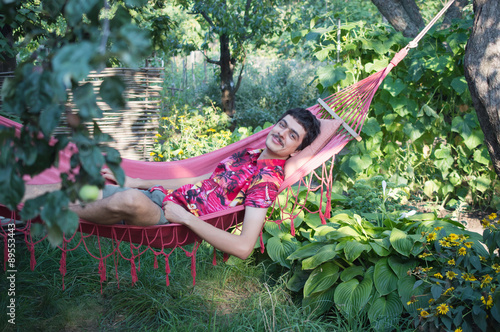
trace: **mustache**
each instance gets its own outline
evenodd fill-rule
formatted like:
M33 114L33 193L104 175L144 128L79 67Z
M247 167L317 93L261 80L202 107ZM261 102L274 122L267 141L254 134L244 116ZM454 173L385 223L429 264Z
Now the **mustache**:
M283 141L279 135L275 134L273 134L273 138L274 136L279 142L282 147L284 147L284 145Z

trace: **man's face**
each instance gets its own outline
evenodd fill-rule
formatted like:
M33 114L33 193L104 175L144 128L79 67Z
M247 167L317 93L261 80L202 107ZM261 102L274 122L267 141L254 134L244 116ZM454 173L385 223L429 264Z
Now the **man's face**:
M269 133L266 140L266 148L275 155L275 159L285 159L298 153L297 149L300 145L306 134L305 130L299 122L297 122L293 116L287 115L276 124L274 126Z

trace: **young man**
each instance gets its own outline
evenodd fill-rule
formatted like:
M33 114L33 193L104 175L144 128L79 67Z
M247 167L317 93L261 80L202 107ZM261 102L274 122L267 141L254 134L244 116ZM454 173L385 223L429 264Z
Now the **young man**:
M266 139L266 147L262 150L247 150L237 153L221 162L213 173L193 178L166 180L148 180L126 177L124 188L112 185L107 185L97 201L85 205L75 204L70 207L84 220L101 224L115 224L123 221L128 225L147 226L169 222L183 224L218 249L235 256L244 259L251 253L265 220L267 210L277 196L279 187L284 178L284 166L286 159L296 154L312 142L320 132L320 122L307 110L298 108L287 111L271 130ZM245 214L240 235L230 234L203 221L197 217L240 204L245 204ZM109 169L105 169L102 174L107 180L116 181Z

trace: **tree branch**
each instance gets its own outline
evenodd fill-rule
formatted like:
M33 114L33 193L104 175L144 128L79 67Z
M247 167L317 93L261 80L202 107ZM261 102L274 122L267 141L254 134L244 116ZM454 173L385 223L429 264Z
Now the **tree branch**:
M245 66L246 58L246 54L245 50L243 50L244 54L244 56L241 62L241 68L239 73L237 83L234 92L236 94L241 84L242 78L242 74Z

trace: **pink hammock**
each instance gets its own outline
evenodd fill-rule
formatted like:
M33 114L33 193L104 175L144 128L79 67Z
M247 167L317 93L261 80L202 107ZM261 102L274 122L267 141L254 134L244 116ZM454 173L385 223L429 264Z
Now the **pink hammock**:
M318 214L324 224L330 216L331 202L332 170L335 156L353 137L358 139L372 99L382 81L394 66L405 57L408 51L408 46L395 55L388 67L353 85L344 89L312 106L308 109L321 120L321 134L311 145L292 158L288 160L285 166L285 179L280 188L284 202L278 199L270 209L279 211L281 217L273 222L290 222L292 233L294 235L293 221L305 206L298 200L298 193L306 189L307 195L314 190L320 197L318 210L309 212ZM60 271L62 275L64 290L64 276L66 272L66 255L83 244L90 255L99 261L99 271L102 291L102 282L106 280L106 259L111 258L116 263L120 257L130 262L131 268L132 283L137 282L137 268L140 268L140 256L150 250L154 255L154 268L158 267L157 257L162 255L165 261L166 282L169 286L169 257L175 248L181 248L192 261L191 269L194 283L196 274L195 263L196 252L201 240L187 228L177 224L143 227L120 225L99 225L81 220L77 232L68 238L64 237L61 249ZM149 162L128 160L124 159L121 165L127 175L145 179L178 178L198 176L213 171L218 163L235 152L247 147L262 148L270 127L247 138L218 150L207 154L185 160L169 162ZM69 145L60 155L59 167L50 169L31 179L25 179L28 184L47 184L59 182L61 172L66 172L69 168L69 159L76 147ZM203 216L200 218L221 229L228 230L242 220L244 209L242 205L223 211ZM34 240L29 233L31 222L41 222L35 219L20 226L16 224L16 231L24 233L24 238L31 255L31 270L36 266L34 246L43 240ZM113 250L107 253L102 252L101 237L112 238ZM10 218L11 222L19 218L16 213L0 205L0 215ZM20 131L21 125L0 116L0 125L15 127ZM4 239L4 271L7 265L7 231L2 228L2 235ZM90 250L87 238L97 236L97 248ZM130 242L130 253L125 253L119 248L122 242ZM194 242L193 251L189 252L181 246ZM295 212L284 213L284 209ZM261 236L261 250L264 250ZM118 274L115 267L117 281Z

